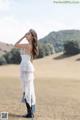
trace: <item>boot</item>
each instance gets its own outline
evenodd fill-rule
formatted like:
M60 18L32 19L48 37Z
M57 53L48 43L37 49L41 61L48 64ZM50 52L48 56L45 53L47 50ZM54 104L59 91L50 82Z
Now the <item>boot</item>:
M27 114L23 115L23 117L28 118L34 118L34 113L33 115L32 109L28 103L27 102L25 98L25 101L27 109Z

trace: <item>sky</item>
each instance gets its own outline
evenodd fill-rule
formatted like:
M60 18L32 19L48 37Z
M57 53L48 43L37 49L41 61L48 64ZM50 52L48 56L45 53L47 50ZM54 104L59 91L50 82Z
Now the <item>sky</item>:
M68 29L76 29L80 30L80 3L74 4L76 3L54 3L54 0L0 0L0 41L13 44L17 41L31 28L32 28L36 31L38 35L38 39L45 37L48 34L53 31L56 31ZM78 1L80 1L80 0L75 0ZM56 0L59 1L61 0ZM64 1L66 0L62 0Z

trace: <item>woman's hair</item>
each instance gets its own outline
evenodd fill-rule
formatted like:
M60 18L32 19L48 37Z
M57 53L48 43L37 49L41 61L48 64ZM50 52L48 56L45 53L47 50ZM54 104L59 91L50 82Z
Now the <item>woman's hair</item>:
M32 59L34 59L38 56L39 52L38 47L38 41L37 32L36 34L35 30L31 29L29 31L31 34L33 38L32 43L32 49L33 47L32 52Z

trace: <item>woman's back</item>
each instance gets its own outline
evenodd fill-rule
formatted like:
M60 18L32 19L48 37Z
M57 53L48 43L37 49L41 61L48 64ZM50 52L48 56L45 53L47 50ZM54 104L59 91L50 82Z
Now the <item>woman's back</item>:
M21 60L21 64L20 62L21 70L24 71L24 70L27 71L34 71L34 67L31 61L31 54L27 53L26 50L27 49L22 49L20 50Z
M23 62L24 60L26 62L31 60L31 54L27 53L25 49L21 49L20 52L20 54Z

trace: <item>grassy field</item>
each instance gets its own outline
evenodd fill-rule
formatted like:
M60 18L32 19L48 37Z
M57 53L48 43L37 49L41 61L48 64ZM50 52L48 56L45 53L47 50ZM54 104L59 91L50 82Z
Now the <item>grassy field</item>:
M37 104L36 109L35 120L80 120L80 63L79 59L80 55L77 55L77 56L60 59L53 59L60 54L52 56L51 56L43 58L44 59L35 60L33 64L34 64L36 70L35 71L35 84L36 94ZM9 120L26 120L20 116L26 113L26 108L24 104L20 103L21 96L22 94L20 81L19 76L19 65L9 65L5 66L1 66L0 69L0 112L4 112L5 111L9 113Z

